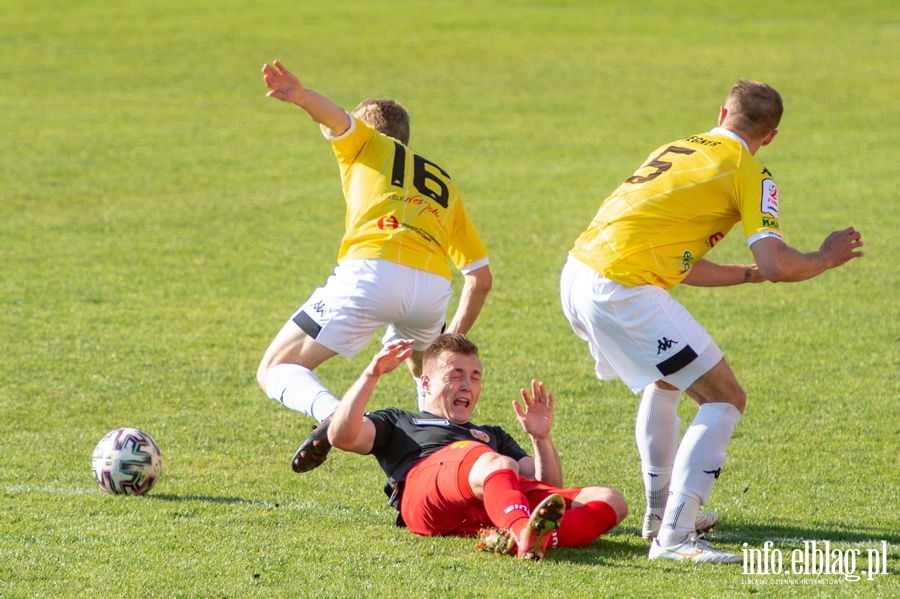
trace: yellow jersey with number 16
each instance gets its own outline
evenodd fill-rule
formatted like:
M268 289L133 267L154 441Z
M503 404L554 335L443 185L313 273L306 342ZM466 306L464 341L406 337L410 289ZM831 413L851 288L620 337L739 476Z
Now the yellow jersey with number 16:
M339 165L346 205L345 231L338 257L339 264L353 259L383 259L451 278L448 257L458 269L465 271L465 267L474 263L487 264L487 251L461 200L456 186L445 171L397 141L376 131L352 116L352 124L348 131L337 137L326 136L331 142Z
M722 239L736 223L741 222L749 245L761 238L773 236L783 240L778 215L778 190L770 172L759 164L740 138L730 131L717 128L708 133L691 136L659 147L643 165L605 200L587 230L579 237L570 253L605 277L627 286L649 284L668 289L680 283L696 262Z

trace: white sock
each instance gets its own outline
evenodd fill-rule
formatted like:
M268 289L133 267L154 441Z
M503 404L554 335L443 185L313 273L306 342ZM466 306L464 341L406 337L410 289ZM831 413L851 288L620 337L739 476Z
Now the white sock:
M420 412L424 411L425 402L426 398L424 387L421 380L421 377L413 377L415 382L417 395L417 403L418 411Z
M702 404L694 420L686 432L677 452L672 475L671 490L658 541L663 545L676 543L695 530L695 522L700 506L706 503L725 462L725 453L733 433L741 417L740 411L730 404L722 402Z
M266 392L269 397L278 401L290 409L306 414L321 422L333 414L339 401L328 389L323 386L318 378L311 370L296 364L283 363L275 366L269 370L266 381Z
M681 542L691 533L695 531L696 519L701 503L700 498L689 492L682 490L673 490L669 497L658 537L659 544L663 546L671 546Z
M666 506L673 464L678 446L681 422L677 414L677 409L681 394L681 390L664 390L651 385L645 388L636 418L635 437L641 459L643 480L647 505L647 513L662 518Z

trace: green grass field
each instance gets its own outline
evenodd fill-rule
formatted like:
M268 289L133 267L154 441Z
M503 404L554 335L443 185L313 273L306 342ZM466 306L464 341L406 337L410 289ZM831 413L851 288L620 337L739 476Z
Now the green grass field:
M898 449L900 445L900 336L898 294L900 11L893 0L833 0L734 4L565 0L388 0L313 2L210 0L34 3L0 1L0 558L0 597L517 597L900 597ZM374 459L337 453L317 472L296 476L287 463L312 422L266 398L253 379L261 353L292 310L331 273L343 227L343 200L330 147L300 110L266 98L259 68L277 57L311 86L349 109L365 97L397 97L413 115L411 145L453 174L490 250L496 286L471 336L480 346L487 373L476 420L499 423L520 435L509 403L531 378L542 378L557 396L556 440L570 485L605 484L621 488L633 510L624 524L585 549L555 551L542 563L522 563L477 552L467 538L421 538L395 527ZM784 231L792 245L811 252L831 230L853 225L864 232L866 257L805 283L718 289L679 288L674 293L715 336L750 397L710 504L723 521L710 537L716 546L736 552L772 541L786 556L811 539L863 554L888 542L888 574L849 583L840 576L745 576L739 568L649 562L639 532L643 501L632 425L638 401L621 383L595 380L586 347L572 334L558 306L558 275L567 251L606 195L661 143L711 128L729 86L742 77L767 80L785 96L786 112L777 141L758 155L780 182ZM152 433L164 453L163 477L149 496L106 496L91 479L90 452L105 432L125 425ZM377 346L374 342L359 358L328 361L316 372L339 395L351 384ZM383 380L372 407L415 405L411 380L400 371ZM749 261L750 254L736 231L708 257L720 261ZM681 417L688 424L694 409L685 398Z

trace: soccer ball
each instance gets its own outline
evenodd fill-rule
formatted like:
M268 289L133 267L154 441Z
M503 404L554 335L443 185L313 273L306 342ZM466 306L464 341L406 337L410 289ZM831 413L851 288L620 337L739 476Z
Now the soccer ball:
M92 468L95 480L101 488L111 494L142 495L151 490L160 476L162 461L160 451L155 441L146 433L134 428L119 428L106 434L95 447L92 458Z

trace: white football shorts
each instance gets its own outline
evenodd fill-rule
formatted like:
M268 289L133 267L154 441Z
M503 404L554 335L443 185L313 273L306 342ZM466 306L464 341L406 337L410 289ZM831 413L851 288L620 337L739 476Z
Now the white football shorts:
M561 300L564 313L576 334L588 343L595 365L596 376L603 381L621 378L636 394L654 382L662 380L683 391L720 361L724 355L711 337L689 312L664 289L651 285L628 287L610 280L570 255L561 274Z
M446 312L452 292L450 281L438 275L389 261L370 259L352 261L336 267L324 286L317 288L306 302L291 316L291 320L305 332L325 347L347 358L355 357L382 327L388 325L382 341L385 344L395 339L415 339L414 350L424 350L442 331L445 325Z

